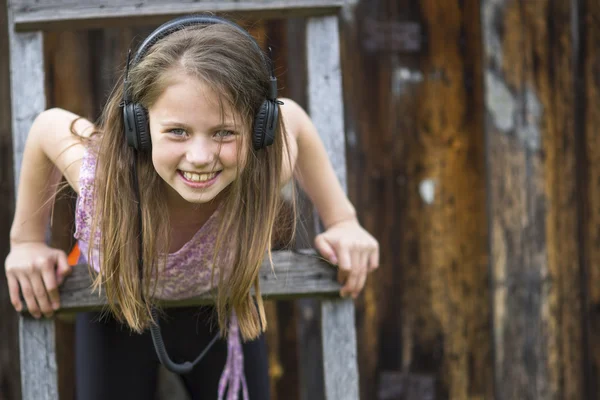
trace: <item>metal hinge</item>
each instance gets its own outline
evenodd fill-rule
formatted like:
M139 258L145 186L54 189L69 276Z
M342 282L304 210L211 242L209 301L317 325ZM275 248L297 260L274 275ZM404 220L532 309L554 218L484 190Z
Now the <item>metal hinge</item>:
M366 17L363 23L363 37L362 44L365 50L373 52L377 51L394 52L402 52L411 53L420 52L423 46L424 39L421 24L417 22L402 21L381 21Z

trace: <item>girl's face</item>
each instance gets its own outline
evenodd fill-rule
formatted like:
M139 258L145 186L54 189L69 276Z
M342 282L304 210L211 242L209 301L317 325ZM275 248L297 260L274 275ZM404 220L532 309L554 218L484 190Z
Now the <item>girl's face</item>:
M243 163L238 156L238 148L244 145L244 132L240 131L240 126L235 126L232 111L226 108L222 111L218 102L218 95L207 85L195 78L180 73L172 75L171 83L148 111L152 146L152 159L154 167L161 178L169 185L169 202L174 205L182 199L190 203L201 204L215 199L236 177Z

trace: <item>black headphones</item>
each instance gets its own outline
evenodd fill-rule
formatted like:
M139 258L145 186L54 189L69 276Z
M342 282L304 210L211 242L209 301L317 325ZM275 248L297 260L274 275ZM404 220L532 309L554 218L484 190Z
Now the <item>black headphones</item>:
M254 119L252 140L254 149L259 150L272 144L275 138L279 115L278 105L282 103L277 100L277 80L274 73L272 60L267 58L254 38L245 30L238 25L228 20L210 15L192 15L178 18L165 23L159 27L146 38L137 51L131 64L136 66L154 44L166 36L191 26L202 25L223 24L231 26L251 39L253 45L259 53L270 73L270 83L269 94L260 107ZM128 57L124 82L123 109L124 126L128 145L141 152L151 151L151 142L149 129L148 112L141 104L131 101L129 90L128 72L130 64Z

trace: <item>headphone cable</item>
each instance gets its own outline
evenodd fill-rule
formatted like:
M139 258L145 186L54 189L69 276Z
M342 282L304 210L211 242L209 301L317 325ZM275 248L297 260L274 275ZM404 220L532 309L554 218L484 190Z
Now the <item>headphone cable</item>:
M204 357L220 337L220 332L216 334L194 361L190 362L176 363L172 361L167 352L162 335L159 322L159 316L155 306L151 305L151 314L154 321L150 327L151 336L157 356L160 362L170 371L180 375L189 373ZM143 282L143 238L142 221L141 200L137 170L138 152L134 151L134 155L132 173L133 184L137 203L138 219L138 263L139 285L140 295L143 303L146 303L142 284Z

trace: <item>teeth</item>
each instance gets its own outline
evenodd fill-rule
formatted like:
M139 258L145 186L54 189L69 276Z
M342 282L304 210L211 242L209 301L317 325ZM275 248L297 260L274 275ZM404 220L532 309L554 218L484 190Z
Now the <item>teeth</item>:
M204 174L200 174L182 171L183 172L183 176L188 180L194 182L202 182L207 181L215 177L217 173Z

